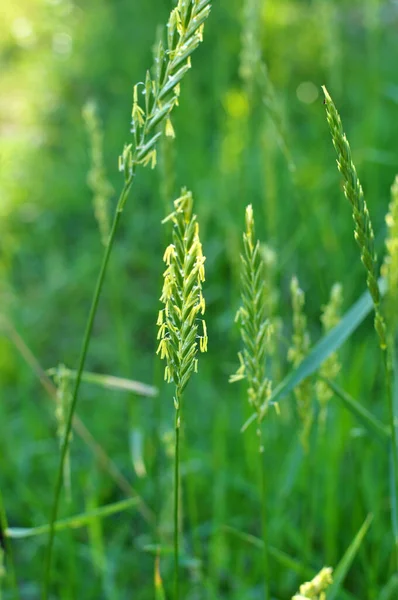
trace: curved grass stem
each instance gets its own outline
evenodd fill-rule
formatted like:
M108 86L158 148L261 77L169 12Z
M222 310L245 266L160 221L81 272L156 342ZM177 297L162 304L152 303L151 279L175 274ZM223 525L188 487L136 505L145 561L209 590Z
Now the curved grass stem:
M69 411L66 424L65 436L63 441L56 482L53 502L49 524L49 533L45 563L45 569L43 582L42 597L43 600L48 600L50 588L52 560L55 531L55 522L57 519L62 488L64 467L68 451L71 431L78 398L79 390L95 318L109 260L118 228L122 212L132 184L134 174L132 173L125 183L117 205L107 245L105 249L100 270L94 292L84 335L78 367Z

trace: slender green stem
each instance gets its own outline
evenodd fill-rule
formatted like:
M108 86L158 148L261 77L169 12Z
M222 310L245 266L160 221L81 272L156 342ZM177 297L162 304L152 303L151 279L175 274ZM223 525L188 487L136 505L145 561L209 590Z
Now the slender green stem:
M7 558L8 566L8 571L15 599L19 600L20 596L15 572L13 552L11 544L6 534L8 527L8 523L2 494L0 489L0 528L4 536L4 546ZM1 589L0 591L0 597L1 595Z
M181 414L181 395L178 389L176 391L176 399L175 404L176 408L175 415L175 451L174 474L174 600L179 600L179 508L180 486L180 440Z
M109 238L104 254L93 297L85 330L73 393L69 412L66 425L65 436L63 441L56 483L53 504L49 524L50 529L45 564L45 569L42 596L42 600L48 600L50 587L51 571L53 549L55 530L55 522L57 519L62 487L64 466L68 451L70 437L78 396L81 381L94 322L108 264L123 208L130 190L134 175L132 174L126 181L122 191L117 205Z
M261 427L260 422L258 427L259 445L259 456L260 466L261 488L261 517L262 537L264 545L263 550L264 584L264 600L270 600L270 580L269 557L268 526L267 495L267 480L266 467L264 459L264 453Z
M395 551L395 561L397 572L398 570L398 485L398 456L397 452L398 448L397 443L398 440L395 419L393 386L393 373L390 350L391 346L391 339L387 347L383 352L383 357L386 376L387 395L391 440L390 444L392 456L391 466L392 470L393 493L391 499L391 509Z

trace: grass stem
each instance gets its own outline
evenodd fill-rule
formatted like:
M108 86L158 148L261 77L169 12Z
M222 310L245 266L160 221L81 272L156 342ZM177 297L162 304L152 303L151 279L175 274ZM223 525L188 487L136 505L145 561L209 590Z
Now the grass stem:
M390 352L388 351L392 344L388 344L386 349L383 352L383 359L386 377L386 387L388 407L390 432L391 463L393 488L392 489L391 506L392 522L394 539L395 555L395 567L398 573L398 465L397 442L397 433L395 419L393 387L393 371Z
M62 488L64 467L68 451L71 430L77 403L79 390L96 314L109 260L113 246L124 205L131 187L134 175L133 173L126 181L118 201L110 234L104 254L93 297L85 330L70 408L67 420L64 440L62 445L54 496L49 525L49 534L45 564L45 569L43 582L42 599L48 600L50 588L52 559L55 531L55 522L57 519Z
M179 511L180 483L180 427L181 423L180 419L181 403L181 396L177 390L176 395L177 398L175 416L175 449L174 472L174 600L179 600Z
M266 467L264 459L264 453L261 426L259 422L258 436L259 434L259 456L260 466L261 488L261 517L262 539L264 543L263 550L264 583L264 600L270 600L270 579L269 556L268 525L267 494L267 480Z

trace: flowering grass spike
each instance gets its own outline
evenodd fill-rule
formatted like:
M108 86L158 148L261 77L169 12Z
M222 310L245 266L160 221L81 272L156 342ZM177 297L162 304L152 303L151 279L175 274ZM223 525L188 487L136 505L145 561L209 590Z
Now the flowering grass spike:
M389 207L389 211L386 217L387 231L386 247L387 251L382 270L383 276L386 278L388 287L386 297L386 318L392 334L395 335L398 324L397 308L398 304L398 177L397 175L391 189L391 202Z
M211 6L210 0L179 0L177 6L171 11L167 27L167 42L166 47L162 41L158 45L153 72L147 71L145 82L134 85L131 130L133 137L133 142L125 146L124 150L119 160L119 170L124 172L126 180L132 179L136 165L155 167L157 159L156 152L156 145L163 132L156 130L164 122L164 131L166 135L174 137L174 131L171 121L171 114L179 99L181 81L191 67L191 55L203 40L203 34L204 24L210 14ZM143 101L141 101L139 94L139 88L142 88Z
M246 230L243 236L244 248L244 253L241 257L242 262L241 281L241 290L242 305L237 312L236 320L240 325L244 350L239 355L240 366L235 374L230 377L230 383L243 379L247 379L248 385L248 400L257 413L260 422L266 412L261 406L266 403L271 394L271 382L266 376L266 359L268 342L272 333L270 323L267 317L267 307L264 282L265 276L265 266L259 241L255 241L254 219L252 206L250 204L246 209L245 219L246 223Z
M197 357L198 351L206 353L208 340L206 324L203 317L205 310L205 303L202 291L202 284L205 279L204 265L205 261L199 236L199 227L196 216L192 214L193 200L191 192L183 190L181 197L174 202L174 211L163 222L173 222L172 244L167 247L163 257L166 267L161 299L165 307L159 312L157 324L159 328L157 337L159 341L157 352L166 362L164 379L175 384L174 404L175 408L175 451L174 498L174 599L179 600L179 482L181 410L182 394L192 374L197 371L198 362Z
M353 218L355 226L354 231L354 236L361 252L361 259L367 273L367 285L373 301L375 312L375 329L378 335L381 348L385 349L387 345L385 321L380 308L381 295L378 283L378 276L377 257L374 246L374 233L367 205L351 154L351 149L343 128L340 116L326 88L323 85L327 119L335 149L338 157L337 162L338 168L344 179L344 192L351 205Z
M305 303L305 295L300 286L297 278L293 276L290 287L293 315L293 332L291 346L288 351L288 360L295 368L299 366L309 352L311 343L307 325L307 318L304 311ZM313 421L313 409L312 404L313 388L311 378L305 378L294 390L294 394L296 399L298 412L302 425L302 429L300 433L300 439L304 450L308 451L308 443Z
M326 600L326 589L333 583L333 579L332 575L333 571L331 567L324 567L311 581L305 583L300 586L299 593L293 596L292 600Z
M242 265L241 274L241 294L242 304L237 313L236 320L240 325L243 350L239 355L240 366L235 374L230 377L230 383L243 379L247 380L248 387L247 391L249 404L256 410L258 427L256 433L258 439L259 455L261 505L261 522L263 545L264 600L270 600L270 580L268 530L267 485L267 475L264 457L265 452L261 427L261 423L268 409L268 401L271 395L272 383L270 379L266 377L266 362L269 344L272 334L272 328L268 315L266 276L266 267L259 240L255 241L255 227L252 205L247 205L245 216L246 231L243 235L244 252L241 256Z
M205 352L207 348L207 330L205 321L201 318L205 311L205 303L202 291L202 284L205 279L204 258L199 237L199 226L195 215L192 215L193 200L190 192L183 190L181 197L174 202L175 211L163 221L173 221L173 243L166 248L164 259L167 267L164 273L164 282L161 300L165 306L159 313L157 324L159 328L158 334L159 344L157 351L161 358L166 360L165 379L176 384L179 395L183 392L192 373L197 371L197 351Z

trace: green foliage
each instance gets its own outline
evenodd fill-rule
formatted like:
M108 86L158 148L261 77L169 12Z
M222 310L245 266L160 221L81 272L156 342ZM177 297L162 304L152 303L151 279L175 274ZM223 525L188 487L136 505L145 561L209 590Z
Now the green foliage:
M183 81L178 109L166 114L178 85L143 117L146 123L167 107L158 131L177 134L155 144L160 170L136 169L133 203L127 203L95 324L77 415L89 433L76 427L71 450L71 500L62 500L60 520L118 502L128 495L138 493L137 509L95 519L80 529L65 528L56 537L52 595L64 599L125 599L150 600L164 591L154 584L154 556L159 556L159 569L166 597L172 597L172 460L169 445L173 408L155 345L161 255L167 230L159 225L169 204L185 181L193 191L206 257L206 321L212 343L190 385L183 413L181 596L189 600L201 597L234 600L259 598L263 569L263 548L258 539L261 523L259 486L256 478L258 442L253 430L238 435L239 426L252 415L242 389L227 384L241 341L233 322L240 295L242 210L250 202L256 216L256 236L275 251L271 282L278 301L267 307L275 333L266 351L265 372L273 381L273 393L265 405L280 404L280 417L269 410L262 424L269 505L269 551L272 598L289 598L325 564L336 567L370 511L374 514L373 525L351 558L335 597L395 599L396 581L391 556L391 520L387 510L389 461L385 443L374 437L371 422L387 442L383 372L371 325L372 298L364 292L363 272L352 237L352 226L337 182L333 151L327 138L319 87L325 80L341 112L374 226L374 250L382 258L389 187L397 171L396 8L393 3L316 0L312 2L235 0L214 3L203 43L195 51L193 67ZM167 35L156 35L157 24L166 22L178 2L117 0L51 1L23 0L3 3L0 24L1 111L0 120L0 308L20 332L26 348L1 325L0 352L1 491L10 528L35 528L47 523L59 447L45 370L61 361L76 371L78 348L100 259L98 228L93 211L93 149L82 119L82 108L92 97L98 109L103 181L108 181L107 202L111 213L120 181L116 160L125 140L135 152L135 137L127 137L134 83L139 82L135 116L146 110L145 73L160 45L151 48L149 40L162 39L166 69L169 60ZM341 367L322 431L314 428L307 456L301 450L292 390L311 374L316 378L325 360L338 350ZM39 597L45 537L8 540L3 596L13 598L10 551L14 551L20 596L25 599ZM292 331L289 282L296 273L306 294L306 317L313 348L296 369L285 361ZM334 281L342 281L346 315L326 336L318 319ZM145 382L160 393L138 398L126 382ZM138 433L146 474L137 474L133 434ZM150 72L152 104L157 77L156 67ZM386 300L386 320L391 323L393 301ZM225 526L243 533L232 537ZM153 128L144 139L149 142L156 133Z

